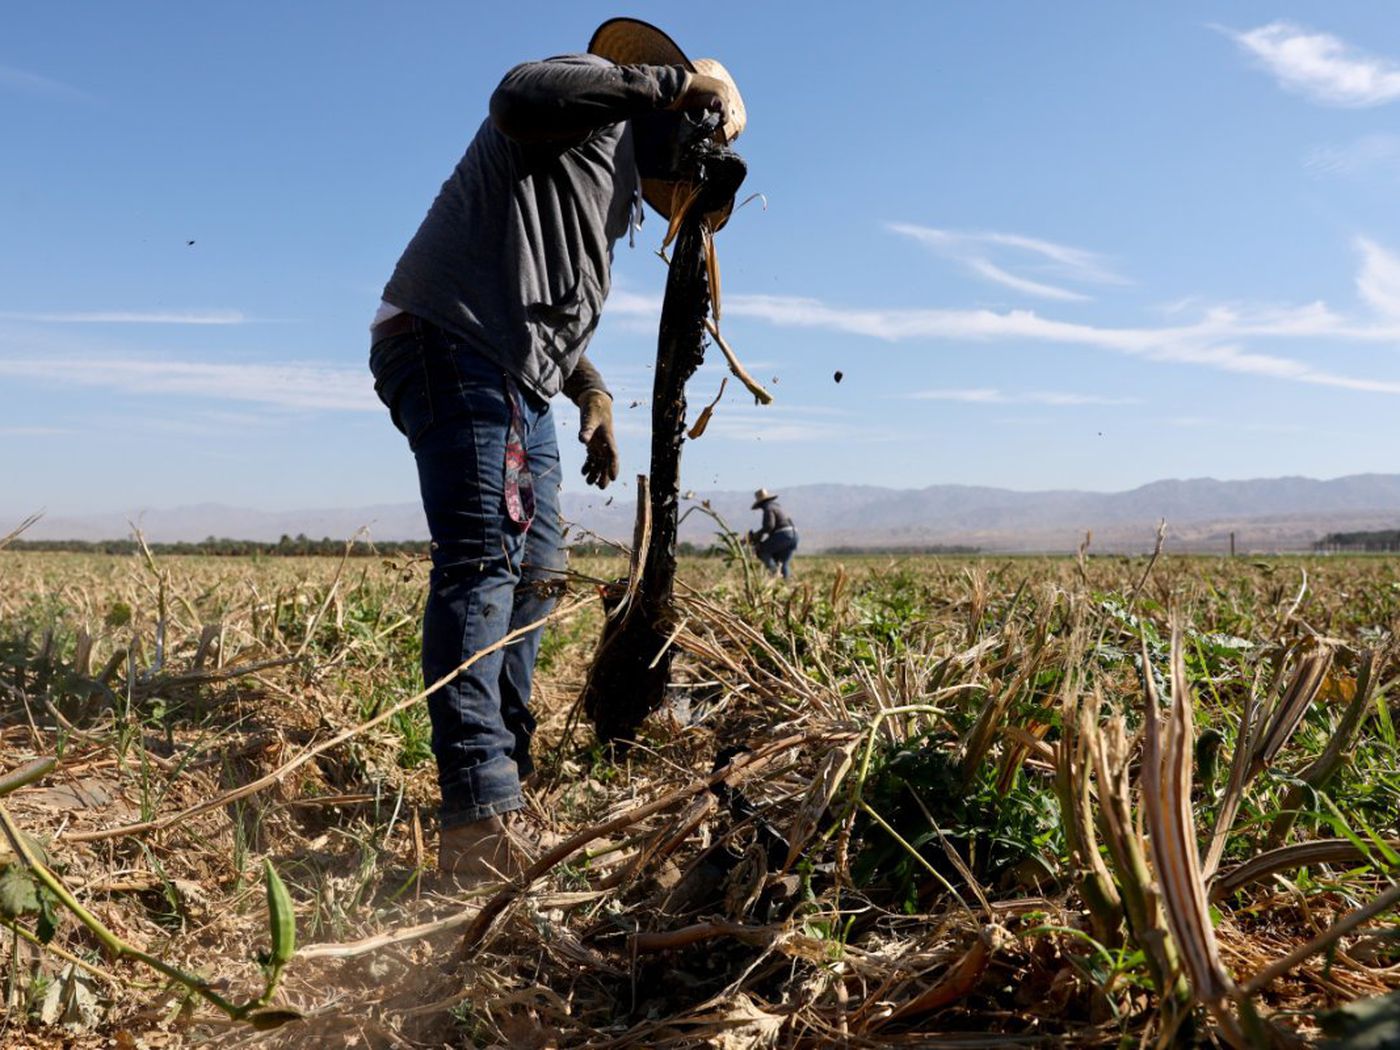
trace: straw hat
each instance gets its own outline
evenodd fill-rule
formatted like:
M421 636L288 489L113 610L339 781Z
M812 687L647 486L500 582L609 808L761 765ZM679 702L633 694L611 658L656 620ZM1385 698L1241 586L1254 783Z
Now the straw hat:
M680 65L689 71L716 78L723 86L721 93L727 115L723 130L726 143L733 143L746 127L746 110L738 88L728 70L717 60L706 58L691 60L663 30L641 20L623 17L607 20L594 33L588 47L590 53L603 57L619 65Z
M761 488L755 492L755 499L751 509L758 509L765 503L776 499L778 494L770 493L765 488Z
M679 65L691 72L713 77L722 84L721 95L725 108L726 118L722 133L726 143L733 143L746 127L746 109L738 88L729 72L716 60L706 58L691 60L667 33L652 25L637 19L622 17L608 20L595 30L587 51L620 65ZM670 216L673 202L677 197L678 183L655 179L643 179L643 196L663 216Z

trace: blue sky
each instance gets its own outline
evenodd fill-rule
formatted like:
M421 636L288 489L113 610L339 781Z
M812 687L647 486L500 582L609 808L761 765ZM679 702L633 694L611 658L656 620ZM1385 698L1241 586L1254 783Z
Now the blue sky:
M1122 489L1163 477L1325 476L1397 469L1400 421L1400 18L1389 5L1004 3L752 4L613 6L517 3L35 4L9 13L0 58L0 511L68 513L218 501L269 509L407 501L417 497L410 456L373 396L365 365L368 319L398 254L481 120L492 87L514 62L583 48L596 23L620 12L651 18L696 56L721 57L743 88L751 122L739 145L768 206L748 205L720 236L726 337L779 401L758 409L732 383L706 436L686 448L685 481L696 488L775 488L818 481ZM664 232L653 216L632 248L618 244L613 295L590 353L615 390L626 477L646 469L647 400L663 269L653 252ZM567 485L581 489L574 408L557 401ZM709 364L692 384L693 404L712 398L724 369Z

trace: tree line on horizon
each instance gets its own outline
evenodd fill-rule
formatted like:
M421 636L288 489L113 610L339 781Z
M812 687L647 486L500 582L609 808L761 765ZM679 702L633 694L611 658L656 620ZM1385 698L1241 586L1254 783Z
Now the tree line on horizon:
M327 538L313 539L303 534L292 537L284 533L277 542L211 537L198 541L147 542L146 546L156 556L267 557L343 556L360 557L428 556L432 552L428 540L389 541L347 540ZM140 545L135 538L96 540L60 539L14 539L5 548L14 551L132 555L139 553ZM904 547L844 545L825 549L819 553L834 556L887 555L907 557L925 555L968 555L980 553L981 549L975 546L934 544ZM681 540L675 553L683 557L724 557L732 552L720 543L706 545ZM579 556L604 556L625 553L622 548L597 540L579 540L569 545L570 552Z
M344 555L347 549L347 540L329 538L313 539L301 533L294 537L284 534L275 542L209 536L200 541L149 542L145 544L154 555L251 556L293 556ZM135 538L95 540L55 539L30 540L18 539L10 542L8 550L125 555L138 553L140 545ZM352 541L348 544L350 556L363 556L430 553L428 540L416 541L386 541L382 542Z
M1331 552L1358 552L1383 553L1400 551L1400 529L1379 530L1329 533L1313 544L1313 550Z
M342 556L362 557L407 555L427 557L432 547L428 540L389 541L347 540L325 537L316 540L301 533L294 537L284 534L275 542L208 537L200 541L146 542L152 554L164 556L271 557ZM135 538L96 540L58 539L12 540L5 549L17 551L133 555L139 552L141 546ZM578 555L603 555L620 553L620 549L605 543L591 540L572 543L569 549ZM677 553L683 556L710 556L723 554L723 549L717 546L705 547L686 541L677 544Z

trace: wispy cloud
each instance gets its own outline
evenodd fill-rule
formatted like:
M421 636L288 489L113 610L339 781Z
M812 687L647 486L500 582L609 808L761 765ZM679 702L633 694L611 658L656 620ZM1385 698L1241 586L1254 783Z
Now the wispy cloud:
M11 437L33 437L63 435L73 433L71 429L48 426L0 426L0 438Z
M897 436L893 429L857 419L849 412L832 407L784 403L756 406L735 395L733 387L717 407L703 435L698 440L706 443L763 441L776 443L843 442L865 442L889 440ZM629 439L646 438L652 433L650 415L644 403L636 412L618 411L615 424L618 434ZM689 415L692 423L698 414L700 399L693 397ZM559 422L567 429L570 424L566 414Z
M1256 433L1293 434L1315 434L1319 431L1314 421L1299 423L1278 423L1241 421L1228 418L1215 417L1178 416L1166 418L1165 422L1169 425L1181 429L1215 429Z
M972 272L992 282L1035 297L1064 301L1089 301L1089 296L1066 289L1014 275L987 259L974 257L961 260Z
M1023 235L993 231L971 232L946 230L907 223L888 223L891 231L914 240L939 255L959 263L979 277L1034 297L1062 301L1086 301L1089 295L1036 278L1049 276L1068 283L1123 284L1125 279L1108 269L1098 255L1085 250ZM1034 277L1012 271L1012 266L1035 273Z
M983 309L852 309L828 304L816 299L775 296L730 296L726 309L733 315L759 319L781 327L818 328L890 341L925 340L1015 340L1090 347L1158 362L1194 365L1216 370L1361 391L1400 394L1400 380L1338 374L1300 360L1247 349L1244 343L1253 338L1330 338L1365 341L1400 342L1400 323L1356 324L1345 321L1320 302L1296 309L1270 309L1248 314L1228 307L1211 310L1198 323L1171 327L1110 327L1055 320L1029 310L995 311Z
M1274 76L1281 86L1320 104L1348 107L1364 107L1382 104L1400 98L1400 66L1390 59L1361 52L1341 39L1328 33L1312 31L1287 21L1276 21L1245 32L1219 27Z
M899 431L878 421L873 422L867 417L838 407L785 402L756 406L731 384L725 396L716 408L704 434L697 440L703 442L762 442L785 443L830 442L856 443L879 442L899 438ZM618 422L619 432L635 436L650 435L649 415L622 414ZM692 422L699 411L700 398L692 398L690 416Z
M910 399L958 402L972 404L1006 405L1011 404L1029 404L1051 406L1104 406L1141 404L1141 399L1136 397L1120 397L1052 391L1007 392L996 388L959 388L955 389L933 389L914 392L905 396Z
M242 311L230 309L208 310L142 311L86 311L42 312L0 311L0 321L54 324L139 324L162 325L236 325L248 323L249 319Z
M1379 316L1362 320L1347 317L1320 301L1298 305L1207 304L1193 297L1159 308L1173 323L1141 326L1108 326L1058 320L1027 309L1006 310L941 308L869 309L833 304L816 298L731 293L724 298L725 317L753 320L785 328L817 329L890 342L926 340L956 342L981 341L1032 342L1097 349L1150 361L1356 391L1400 395L1400 378L1344 374L1300 359L1256 348L1261 341L1334 342L1400 345L1400 259L1367 238L1355 241L1361 259L1356 282L1360 296ZM1130 399L1072 400L1080 395L1043 391L1017 395L994 389L925 391L927 398L969 402L1058 405L1132 403ZM1026 248L1102 281L1116 279L1091 253L1013 234L987 233L975 235L988 241ZM654 318L660 309L659 297L614 288L606 310L611 317ZM625 397L646 397L651 376L639 372L630 386L624 375ZM804 420L802 433L816 433L816 424Z
M661 297L614 287L609 294L606 306L606 314L614 316L620 315L633 316L659 316L662 301Z
M252 409L241 411L215 410L203 403L186 406L164 405L160 413L138 413L115 411L98 414L85 414L81 420L81 433L97 436L107 433L200 436L246 434L254 430L264 430L296 419L305 410L298 406L266 406L262 409ZM74 432L80 428L73 422Z
M103 388L131 394L180 396L256 403L299 409L354 411L381 411L367 370L308 364L213 363L145 358L87 357L0 358L0 376L46 383Z
M731 403L726 400L719 405L701 441L712 440L741 442L762 441L777 443L842 442L875 442L893 439L897 434L890 428L852 418L849 413L836 409L817 406L778 404L759 407L742 403Z
M630 334L656 336L662 301L662 296L635 292L614 286L609 295L604 312L604 321L610 332L625 332Z
M1363 136L1351 143L1339 146L1319 146L1310 151L1304 161L1304 168L1312 174L1322 176L1359 176L1374 172L1400 174L1400 135L1388 133L1375 133Z
M5 65L0 65L0 87L38 95L69 98L75 100L87 100L91 97L85 92L75 87L41 75Z
M1400 321L1400 259L1369 239L1360 236L1355 243L1362 256L1362 265L1357 277L1357 286L1360 296L1379 313L1390 319Z

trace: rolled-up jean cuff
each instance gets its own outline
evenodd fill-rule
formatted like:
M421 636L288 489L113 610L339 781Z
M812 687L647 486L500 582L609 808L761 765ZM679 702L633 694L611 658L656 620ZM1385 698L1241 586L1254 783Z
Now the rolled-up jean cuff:
M525 802L522 795L517 792L514 796L489 803L469 803L461 807L453 805L451 800L445 798L439 813L439 824L441 829L448 829L524 808Z
M440 782L442 797L440 824L444 828L456 826L522 808L525 804L522 796L518 768L510 757L498 756L487 761L459 771L456 777L445 783Z

